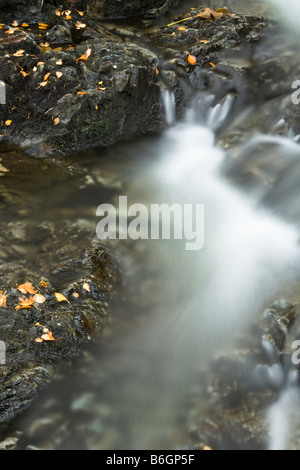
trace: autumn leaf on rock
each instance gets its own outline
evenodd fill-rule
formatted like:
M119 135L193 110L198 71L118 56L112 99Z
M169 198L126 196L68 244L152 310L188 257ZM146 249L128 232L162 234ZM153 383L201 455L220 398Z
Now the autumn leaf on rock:
M87 61L91 54L92 50L91 48L88 48L86 52L80 57L77 60L76 58L76 62L81 61Z
M55 295L56 299L60 302L67 301L65 302L71 303L68 300L63 294L59 293L55 293Z
M13 56L18 57L23 57L23 56L25 52L25 50L21 49L19 50L13 54Z
M197 58L194 56L189 54L187 58L187 60L190 64L194 66L195 65L197 64Z
M25 299L19 298L19 304L14 308L17 310L24 309L28 309L32 308L33 305L34 307L34 300L32 296L31 296L27 299Z
M46 299L43 295L39 294L35 294L33 298L35 303L41 304L45 302L46 300Z
M86 281L83 285L83 289L87 291L88 292L90 292L90 286Z
M30 293L28 294L33 294L33 295L38 293L38 290L37 290L33 287L32 283L28 282L25 283L20 285L16 288L22 293L25 294Z

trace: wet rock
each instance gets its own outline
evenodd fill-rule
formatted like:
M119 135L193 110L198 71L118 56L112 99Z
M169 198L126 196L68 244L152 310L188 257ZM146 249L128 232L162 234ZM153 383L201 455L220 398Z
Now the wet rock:
M167 11L169 7L178 4L180 0L126 0L121 2L117 2L114 0L93 0L89 5L88 10L90 14L104 18L125 18L139 16L156 17Z
M201 374L198 395L194 394L188 421L192 449L202 450L206 445L217 450L258 450L268 449L270 441L270 424L268 420L269 407L277 401L281 393L288 384L291 370L296 373L297 365L292 362L292 341L299 337L300 329L299 305L280 300L274 303L257 321L246 335L238 338L234 352L222 354L210 364L209 368ZM290 443L291 447L295 447L295 438Z
M111 144L121 139L144 133L161 127L160 112L160 92L155 73L156 58L149 50L147 55L133 46L105 39L99 36L74 48L56 51L46 47L40 50L31 34L18 30L14 39L9 39L9 47L5 28L0 34L0 46L9 52L1 59L4 72L1 77L6 86L7 98L7 107L1 106L1 137L26 149L30 148L32 154L42 156L56 151L67 153L95 146ZM67 31L61 27L49 31L50 40L56 41L55 35L65 33L64 40L68 36ZM24 50L24 56L15 58L12 54L21 49ZM78 60L89 50L91 54L86 59ZM6 121L12 121L10 126L5 125Z
M83 350L102 330L108 319L114 294L120 286L120 271L117 260L100 244L94 242L88 232L78 225L67 225L56 229L51 223L38 226L21 225L13 227L11 233L8 226L0 232L5 232L10 239L6 239L2 235L1 252L17 243L20 247L27 245L27 252L23 252L21 257L16 253L18 263L0 264L1 280L1 290L6 293L6 304L1 307L0 324L1 341L4 341L6 348L6 363L1 366L0 423L5 423L30 405L44 387L51 382L61 369L67 368L74 358L80 356ZM41 304L37 302L24 309L20 302L32 297L36 291L43 296ZM21 293L16 286L29 281L34 287L34 293ZM34 254L29 248L35 238L41 248ZM59 302L55 295L57 292L62 294L65 300ZM41 340L44 334L50 335L50 339Z

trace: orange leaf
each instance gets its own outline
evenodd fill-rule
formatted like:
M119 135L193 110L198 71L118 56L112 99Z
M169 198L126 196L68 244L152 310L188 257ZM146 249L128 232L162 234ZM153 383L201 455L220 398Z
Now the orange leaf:
M3 294L2 292L0 295L0 307L4 307L8 306L6 304L6 300L8 296L9 295L5 295L6 293Z
M191 65L195 66L197 62L197 58L194 56L189 54L187 58L187 60Z
M77 60L76 58L76 62L81 61L79 60L83 61L87 61L91 54L92 50L91 48L88 48L86 52L80 57Z
M75 298L79 298L79 294L75 292L73 294L74 299Z
M25 283L20 285L16 288L22 293L25 294L29 293L30 294L37 294L38 291L33 287L32 283L28 282Z
M23 309L28 309L34 306L34 301L33 297L29 297L31 298L25 299L19 298L20 302L15 308L16 310Z
M55 293L55 295L56 299L60 302L65 301L69 303L70 303L64 295L60 293Z
M50 72L46 74L45 73L43 80L46 81L48 81L46 80L50 77L51 73Z
M52 332L51 331L47 331L49 332L44 334L40 337L45 341L55 341L55 339L52 335Z
M10 126L12 124L12 120L6 120L5 123L6 126Z
M44 342L43 341L43 339L41 338L37 338L36 337L35 342L40 343Z

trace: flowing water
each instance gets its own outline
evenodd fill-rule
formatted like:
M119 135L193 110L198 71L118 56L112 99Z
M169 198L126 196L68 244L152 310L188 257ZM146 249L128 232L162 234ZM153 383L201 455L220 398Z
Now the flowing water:
M299 294L300 269L299 220L291 209L298 206L299 198L296 190L290 191L292 175L286 174L279 196L281 203L280 211L268 201L266 190L253 184L247 193L227 177L232 170L232 162L225 151L216 141L219 130L236 117L233 113L235 98L230 94L218 104L212 105L213 97L204 93L195 96L182 122L175 122L174 96L166 90L162 97L167 126L164 132L78 157L77 162L87 168L94 182L104 178L116 183L113 191L98 193L94 184L81 190L74 181L66 182L59 198L54 189L59 187L54 182L49 190L41 190L35 195L44 215L48 220L66 216L72 220L81 220L95 233L97 224L96 209L99 204L109 202L117 205L119 196L127 195L129 204L197 204L204 205L204 247L197 251L187 251L184 240L116 240L109 243L119 256L124 267L137 287L134 302L136 310L130 325L120 331L118 321L126 323L126 312L117 309L110 334L89 352L89 359L47 391L18 423L17 428L25 432L25 443L50 448L125 449L164 449L187 445L184 427L185 408L199 370L205 369L214 355L232 347L236 334L246 331L252 320L274 301L282 296L296 299ZM262 161L267 152L275 153L281 168L292 169L300 155L299 145L289 139L259 135L239 147L240 161L254 153L257 161ZM284 386L280 400L270 409L271 449L284 447L285 426L281 425L283 412L297 393L292 380ZM34 433L43 418L48 425L53 417L56 428L36 437ZM145 260L143 274L132 275L132 259ZM59 439L70 428L74 431L71 438ZM286 428L290 424L285 414ZM71 200L75 190L78 195Z

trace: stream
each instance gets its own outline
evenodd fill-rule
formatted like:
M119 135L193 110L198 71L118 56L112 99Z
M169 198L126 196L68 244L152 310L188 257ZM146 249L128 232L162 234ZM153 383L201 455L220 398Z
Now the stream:
M76 175L60 182L55 173L46 186L36 178L25 182L23 173L9 176L8 191L14 190L23 202L21 213L3 202L0 207L0 218L5 221L62 221L79 222L96 235L96 209L101 204L110 203L117 207L119 196L128 196L128 205L141 204L148 208L153 204L204 205L203 235L204 243L199 250L186 250L186 240L117 239L104 242L117 254L131 285L132 298L129 306L117 305L110 325L97 344L92 346L74 365L73 369L43 392L35 403L13 423L13 429L24 433L19 446L47 449L188 449L189 441L185 424L190 395L193 391L200 370L206 370L215 356L233 349L236 336L247 332L251 322L276 300L299 301L300 257L298 205L299 193L293 178L297 178L299 167L295 163L300 156L300 149L295 139L264 134L252 128L245 140L236 150L237 165L220 144L230 126L230 132L246 110L237 110L234 96L230 93L216 104L211 94L204 92L193 95L183 119L176 122L173 93L165 90L162 96L162 110L165 121L165 131L102 149L96 149L69 159L69 163L84 168L88 175L84 186ZM240 162L246 162L249 155L254 155L253 164L259 169L267 154L274 155L283 173L281 188L267 194L262 185L249 181L246 191L239 185L237 175L245 169ZM290 375L278 401L269 409L270 436L269 449L280 449L286 446L285 434L289 425L287 409L290 403L300 399L298 391Z

